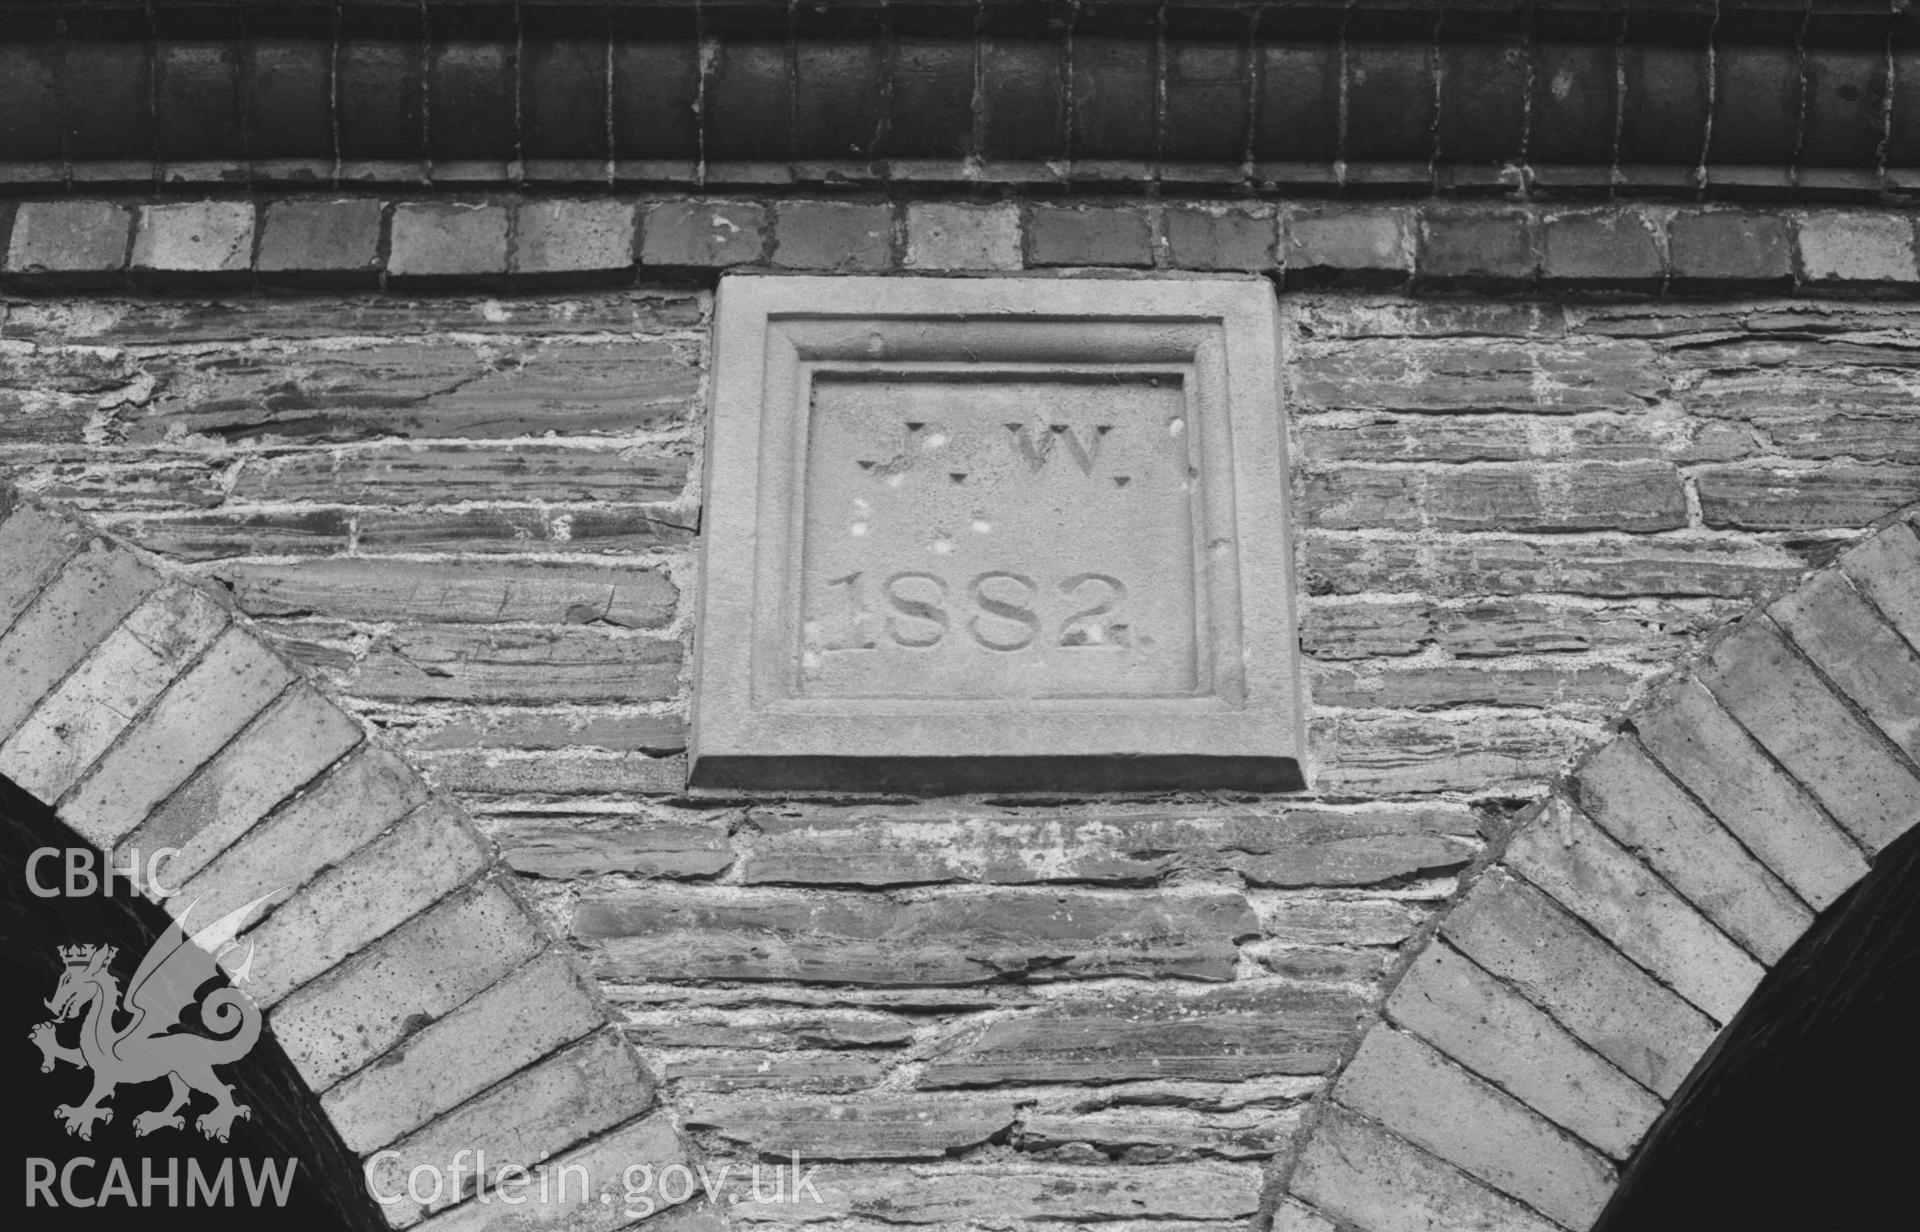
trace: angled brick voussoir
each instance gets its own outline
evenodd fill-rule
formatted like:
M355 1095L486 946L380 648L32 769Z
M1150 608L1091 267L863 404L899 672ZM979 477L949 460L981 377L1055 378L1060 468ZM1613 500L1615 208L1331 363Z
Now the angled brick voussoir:
M169 849L148 895L196 904L196 920L264 897L242 937L254 950L247 990L340 1138L362 1155L394 1141L410 1163L482 1142L498 1165L577 1161L595 1180L587 1208L572 1194L504 1212L557 1226L603 1215L598 1196L634 1161L662 1168L688 1159L669 1115L655 1109L655 1083L564 944L517 898L511 873L457 806L435 794L405 759L369 740L363 725L270 648L218 590L101 533L83 520L28 500L0 484L0 769L118 860ZM392 1226L488 1227L504 1208L451 1191L442 1202L384 1207Z
M1464 1227L1589 1228L1674 1098L1708 1060L1714 1040L1823 913L1867 873L1871 857L1920 822L1920 537L1907 511L1715 640L1698 662L1633 710L1515 830L1487 867L1416 945L1374 1025L1309 1122L1278 1192L1275 1227L1321 1229L1325 1220L1378 1232Z

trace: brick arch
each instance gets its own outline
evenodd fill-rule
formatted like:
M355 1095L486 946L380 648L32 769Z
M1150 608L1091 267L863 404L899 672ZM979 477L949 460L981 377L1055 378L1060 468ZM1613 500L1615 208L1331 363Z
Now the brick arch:
M567 948L516 896L489 843L459 810L261 640L216 590L0 484L0 771L122 864L131 849L178 848L163 876L172 891L228 910L280 886L289 887L245 935L257 943L249 989L268 1026L342 1140L363 1162L392 1149L377 1177L390 1193L417 1162L446 1167L459 1149L485 1150L489 1166L582 1163L595 1186L584 1208L576 1184L546 1204L454 1203L386 1205L387 1223L432 1232L511 1226L619 1227L621 1170L634 1163L662 1169L687 1157L650 1076Z
M1420 1232L1458 1228L1585 1232L1601 1214L1642 1139L1764 976L1888 845L1920 820L1920 529L1913 509L1741 623L1695 666L1641 708L1520 823L1403 965L1382 1011L1318 1106L1313 1124L1280 1177L1276 1232Z

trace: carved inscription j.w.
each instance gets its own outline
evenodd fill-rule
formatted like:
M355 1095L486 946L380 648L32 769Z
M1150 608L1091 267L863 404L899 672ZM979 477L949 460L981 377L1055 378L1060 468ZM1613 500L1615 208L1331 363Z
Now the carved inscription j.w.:
M815 377L808 431L798 692L799 696L1068 697L1185 695L1203 687L1194 579L1197 478L1186 397L1178 371L1043 379L1015 376Z

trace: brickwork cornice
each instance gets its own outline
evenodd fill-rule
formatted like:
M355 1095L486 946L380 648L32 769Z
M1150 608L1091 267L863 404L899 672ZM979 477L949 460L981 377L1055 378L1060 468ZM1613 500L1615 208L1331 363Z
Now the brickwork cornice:
M143 184L168 192L212 184L882 184L1197 185L1263 196L1331 193L1863 197L1920 186L1920 22L1897 3L1460 3L1378 0L1361 3L855 3L800 6L746 2L608 4L10 5L0 53L0 185Z

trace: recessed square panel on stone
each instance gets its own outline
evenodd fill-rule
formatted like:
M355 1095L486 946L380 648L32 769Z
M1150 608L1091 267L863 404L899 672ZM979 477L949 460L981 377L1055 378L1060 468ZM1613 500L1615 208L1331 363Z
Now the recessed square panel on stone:
M1298 786L1301 739L1274 295L1262 280L822 278L729 277L719 294L695 683L693 785L932 791Z

